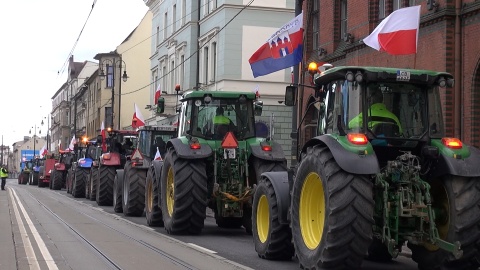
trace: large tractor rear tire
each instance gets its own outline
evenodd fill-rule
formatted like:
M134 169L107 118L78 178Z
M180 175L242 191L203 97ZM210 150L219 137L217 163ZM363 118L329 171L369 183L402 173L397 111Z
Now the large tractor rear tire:
M292 191L291 212L291 224L293 241L295 249L301 268L308 269L321 269L326 268L333 269L356 269L360 267L372 240L372 227L374 223L373 216L374 207L372 182L366 176L350 174L341 169L333 157L331 151L326 147L317 145L308 148L305 157L299 165Z
M435 222L440 238L446 241L453 243L459 241L463 252L463 256L457 260L451 253L431 245L419 246L408 243L408 247L412 250L412 259L418 263L419 269L476 269L480 267L480 178L471 178L448 175L440 179L435 179L430 183L431 187L432 209L438 209Z
M89 198L91 201L95 201L96 199L97 181L99 173L99 169L100 168L97 167L93 168L90 174L90 179L88 187L89 197Z
M253 212L252 216L253 220L253 239L258 256L265 259L274 260L291 260L294 254L294 248L292 242L292 235L288 224L281 224L279 220L279 211L281 211L277 204L277 197L274 189L269 179L262 179L257 185L253 201Z
M71 194L72 192L73 186L73 182L74 178L73 177L73 173L72 169L70 169L67 171L66 182L66 189L68 194Z
M100 166L98 172L98 176L96 179L97 183L96 188L96 196L95 200L99 206L113 206L113 186L114 178L116 174L116 168L112 166Z
M54 170L54 176L52 180L53 181L52 185L52 189L55 190L61 190L63 186L63 181L64 173L65 172L61 171Z
M136 169L131 166L125 166L123 185L123 195L122 200L123 208L123 212L125 216L142 216L144 212L145 204L145 187L146 177L147 171L143 169Z
M77 167L75 171L75 173L72 186L72 196L76 198L80 198L85 197L85 189L86 181L88 176L89 170L90 169L86 168Z
M161 177L161 201L163 220L166 231L170 234L200 234L204 226L204 219L206 218L207 196L207 182L206 165L204 159L195 159L191 160L180 158L174 149L170 149L165 157Z
M147 173L146 179L145 194L145 209L147 224L152 227L159 226L159 227L164 226L161 208L160 209L159 202L159 191L157 179L155 171L153 167L150 167Z

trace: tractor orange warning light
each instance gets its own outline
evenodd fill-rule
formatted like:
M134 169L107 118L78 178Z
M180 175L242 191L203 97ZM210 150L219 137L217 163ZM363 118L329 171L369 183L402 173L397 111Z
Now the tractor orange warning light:
M238 146L238 142L233 133L228 131L224 138L221 144L222 148L237 148Z

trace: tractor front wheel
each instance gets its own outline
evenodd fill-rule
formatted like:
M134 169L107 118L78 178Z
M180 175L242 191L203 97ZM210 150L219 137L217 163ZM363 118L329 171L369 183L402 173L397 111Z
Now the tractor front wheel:
M274 260L290 260L294 254L294 249L291 242L292 236L291 231L288 224L281 224L279 220L279 211L281 211L278 206L276 194L271 182L269 179L262 179L257 186L253 200L253 212L252 216L253 220L253 239L258 256L265 259Z
M307 269L339 268L354 269L360 268L372 239L372 227L374 223L373 216L374 206L372 184L366 176L350 174L341 169L328 148L320 145L308 147L305 157L299 165L293 186L291 204L291 224L293 241L297 257L302 268Z
M61 190L63 185L64 172L62 171L60 171L54 170L54 173L52 187L53 190Z
M418 263L419 269L477 269L480 265L480 178L471 178L448 175L440 179L434 179L431 183L431 188L430 192L432 200L432 208L437 210L435 222L440 238L451 243L459 241L463 255L461 258L455 258L452 253L444 250L432 245L414 245L409 243L408 246L412 251L412 259Z
M161 177L161 203L164 226L166 230L169 234L200 234L204 226L204 221L206 217L207 197L207 182L206 165L204 159L184 159L179 157L174 149L169 149L165 157Z
M145 208L147 223L150 226L164 226L161 209L159 206L159 191L157 179L154 167L150 167L147 173L146 181L145 194Z

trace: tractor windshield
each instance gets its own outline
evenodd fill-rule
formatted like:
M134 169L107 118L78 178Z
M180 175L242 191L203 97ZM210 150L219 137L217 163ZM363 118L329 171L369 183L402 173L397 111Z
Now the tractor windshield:
M227 132L233 132L238 140L242 140L255 136L254 123L254 117L253 102L246 102L242 103L237 99L215 99L206 105L202 99L197 99L188 101L185 112L186 113L193 116L192 118L185 116L184 126L187 126L182 130L192 130L191 135L207 139L222 140Z
M394 138L417 139L425 135L430 126L430 136L442 136L443 126L441 107L437 89L433 88L429 89L422 86L405 82L382 83L378 82L362 84L340 80L330 84L325 90L324 115L323 124L319 125L320 132L331 133L343 133L355 132L371 134L370 138L379 138L383 137ZM365 125L369 132L364 130Z

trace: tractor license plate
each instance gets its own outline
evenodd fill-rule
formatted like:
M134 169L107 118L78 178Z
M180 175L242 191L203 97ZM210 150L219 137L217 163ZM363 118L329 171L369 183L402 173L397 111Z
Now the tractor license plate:
M235 149L224 149L224 159L235 159Z

